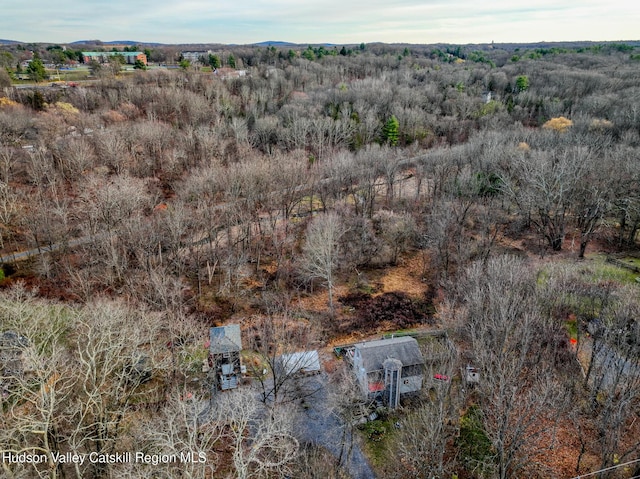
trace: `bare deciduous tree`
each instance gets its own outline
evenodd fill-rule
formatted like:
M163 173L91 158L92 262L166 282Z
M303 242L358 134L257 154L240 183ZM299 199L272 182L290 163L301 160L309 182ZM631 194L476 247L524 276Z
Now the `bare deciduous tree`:
M408 411L406 416L400 423L400 428L390 448L391 457L399 457L404 467L400 470L390 464L388 473L389 477L427 479L434 477L446 477L453 472L457 458L448 452L459 432L458 416L462 403L462 395L460 389L452 386L451 381L443 381L433 380L434 372L452 378L456 372L457 362L457 352L448 339L438 341L433 339L422 348L425 359L425 376L429 389L421 400L419 405L414 411Z
M529 218L539 232L555 252L561 250L565 235L568 218L572 211L575 195L576 186L584 175L590 153L586 148L577 147L560 151L535 151L519 154L515 159L515 168L517 172L515 178L507 181L505 190L516 202L524 215Z
M173 477L178 477L188 479L203 479L211 477L222 467L221 460L216 451L224 431L214 414L205 398L190 392L184 392L180 395L174 392L164 405L157 416L148 423L144 425L145 429L141 431L140 448L147 451L151 454L175 455L180 458L189 457L186 461L182 460L166 465L165 472ZM140 477L149 471L140 470Z
M601 311L599 317L592 322L591 357L585 380L589 393L588 409L590 417L595 419L595 426L598 432L598 445L601 461L600 465L602 469L612 466L618 461L622 462L634 456L640 449L640 440L629 436L629 429L636 419L634 409L640 399L640 365L637 360L640 349L640 325L637 319L640 315L640 305L635 287L630 286L614 292L611 299Z
M518 475L540 449L551 446L540 439L553 425L564 405L564 396L553 367L553 360L557 325L545 319L538 310L535 298L535 282L529 269L522 260L511 257L489 258L487 264L475 263L468 269L460 290L464 298L464 317L473 349L473 355L482 375L478 390L485 431L495 450L494 460L499 478L504 479Z
M311 279L316 278L323 280L329 294L329 307L332 315L334 313L334 301L333 297L335 282L335 273L339 266L340 253L339 248L339 241L346 229L338 215L332 211L315 217L310 223L307 231L303 260L301 267L305 275Z
M121 222L135 214L140 214L144 208L151 206L152 200L143 181L126 175L117 175L110 178L95 176L89 176L83 186L81 194L82 202L82 213L87 223L87 232L93 235L104 230L111 233Z
M255 392L248 388L219 396L215 405L215 419L223 430L222 436L230 445L236 479L262 478L271 475L286 476L292 463L298 454L299 444L293 434L294 411L282 405L268 408L256 398Z
M299 376L300 369L311 366L308 362L308 356L285 356L291 359L285 360L282 355L290 355L307 349L312 342L312 332L309 324L302 321L294 321L290 314L290 297L284 294L272 293L263 293L262 301L265 312L265 316L253 318L254 325L251 330L252 349L259 353L258 361L247 365L260 385L261 399L265 404L287 403L303 399L314 394L316 389L308 387L303 378Z

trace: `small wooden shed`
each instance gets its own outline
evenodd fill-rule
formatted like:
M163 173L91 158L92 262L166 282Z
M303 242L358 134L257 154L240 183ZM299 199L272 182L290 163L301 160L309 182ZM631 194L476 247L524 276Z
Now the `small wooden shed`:
M288 376L296 374L318 374L321 370L320 362L317 350L307 351L285 354L284 354L278 358L277 362L278 366L284 374Z

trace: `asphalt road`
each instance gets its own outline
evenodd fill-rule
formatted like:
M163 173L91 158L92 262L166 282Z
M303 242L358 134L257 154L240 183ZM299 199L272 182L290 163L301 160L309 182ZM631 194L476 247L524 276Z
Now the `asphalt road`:
M602 385L606 388L614 386L623 381L635 380L640 374L640 366L637 361L623 356L616 351L605 344L601 342L595 350L597 368L596 377L602 381Z
M344 423L341 417L332 410L330 404L326 373L303 379L309 382L308 388L317 392L305 399L305 408L300 412L296 429L299 440L323 447L337 458L342 458L343 464L353 479L375 479L376 477L360 447L357 438L352 437L349 426Z

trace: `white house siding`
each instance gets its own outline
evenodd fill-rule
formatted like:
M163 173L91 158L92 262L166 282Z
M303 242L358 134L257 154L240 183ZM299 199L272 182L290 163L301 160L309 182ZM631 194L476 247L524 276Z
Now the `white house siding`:
M411 393L422 390L423 376L412 376L410 377L401 378L400 393L402 394Z

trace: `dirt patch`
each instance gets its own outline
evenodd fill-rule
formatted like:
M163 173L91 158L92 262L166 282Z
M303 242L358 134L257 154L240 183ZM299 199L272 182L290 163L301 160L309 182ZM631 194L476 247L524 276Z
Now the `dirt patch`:
M420 251L402 259L397 266L388 268L378 281L381 286L380 290L380 294L400 291L413 298L423 298L429 288L424 279L425 261L423 252Z
M557 424L551 424L546 428L546 432L539 437L539 446L544 452L534 458L528 472L535 477L549 477L552 473L555 477L564 478L568 478L576 475L576 469L577 461L580 451L579 433L574 423L567 419L563 420L559 420ZM592 462L592 458L587 456L583 457L582 464L584 466ZM551 448L551 451L547 450L547 447ZM581 469L586 470L583 466Z
M318 313L324 313L328 312L329 306L329 298L327 289L322 287L317 287L312 293L300 296L297 302L297 306L300 310ZM349 286L343 285L334 287L334 299L337 308L339 305L335 299L341 296L348 294Z
M401 292L394 291L372 296L365 293L352 293L338 299L345 307L353 309L353 320L347 325L349 329L368 330L376 330L382 326L386 329L402 329L421 324L433 323L433 308L430 302L424 300L416 300Z

